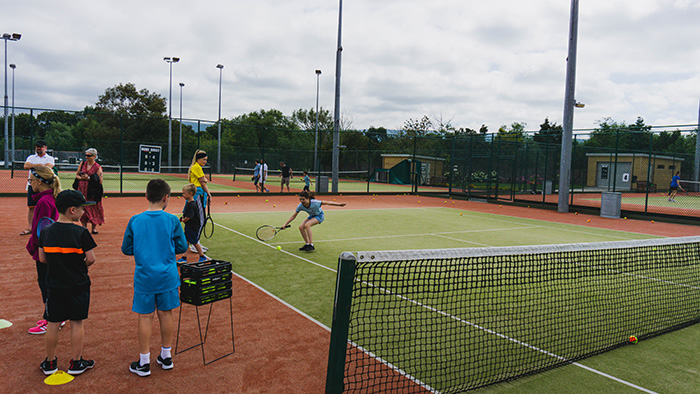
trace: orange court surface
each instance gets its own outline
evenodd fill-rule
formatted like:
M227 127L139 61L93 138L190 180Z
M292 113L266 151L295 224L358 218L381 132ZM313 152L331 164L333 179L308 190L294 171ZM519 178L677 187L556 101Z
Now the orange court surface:
M235 353L211 364L203 366L201 349L197 348L173 356L175 369L164 371L154 362L160 342L157 318L154 323L151 351L151 376L143 378L128 372L129 364L138 358L136 329L138 316L131 311L134 258L123 255L120 250L123 233L129 218L147 208L145 197L112 197L103 199L106 223L95 237L97 262L89 269L92 282L90 316L85 325L84 357L96 360L96 366L66 385L46 386L39 365L45 356L44 339L42 335L30 335L26 332L41 316L42 306L34 262L25 249L28 237L18 235L26 226L26 197L0 198L0 216L5 224L2 233L9 244L0 267L2 300L0 318L13 322L11 327L0 330L2 362L0 366L0 393L84 392L153 393L157 392L316 393L324 392L330 332L234 274L233 281L233 314ZM700 227L642 220L607 219L592 215L561 214L549 210L455 200L448 200L454 208L664 236L681 236L700 235ZM298 200L295 195L213 196L212 213L245 211L292 210ZM445 206L445 198L408 195L347 195L338 198L355 208L371 208ZM206 347L207 362L231 350L228 300L214 304ZM179 349L199 343L194 306L184 304ZM58 357L59 369L66 371L70 357L69 323L59 335ZM209 309L207 305L199 308L202 325L206 324L206 315ZM179 214L181 204L171 202L168 212Z

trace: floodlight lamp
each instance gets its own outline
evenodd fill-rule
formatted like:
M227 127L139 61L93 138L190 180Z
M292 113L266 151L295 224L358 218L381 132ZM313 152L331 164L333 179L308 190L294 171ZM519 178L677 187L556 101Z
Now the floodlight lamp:
M222 64L217 64L216 68L223 69L224 67L224 65Z
M576 101L574 105L577 108L583 108L586 106L584 105L586 104L582 103Z
M164 57L163 60L167 62L168 62L172 59L169 57Z
M9 64L9 67L13 69L17 68L16 67L16 65L14 64Z
M176 57L174 57L173 56L172 61L175 63L179 62L180 58Z
M321 70L317 70L319 69L315 70L315 73L318 75L322 74Z
M21 34L19 33L13 33L12 35L12 39L15 40L19 40L21 38Z
M186 85L184 83L180 82L179 85L180 87L184 87Z
M11 37L12 36L8 33L3 33L2 37L3 39L7 39Z

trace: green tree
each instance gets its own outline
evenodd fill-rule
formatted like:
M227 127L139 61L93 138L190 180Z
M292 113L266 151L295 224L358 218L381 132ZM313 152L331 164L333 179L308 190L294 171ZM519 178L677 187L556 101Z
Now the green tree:
M550 122L547 116L544 121L540 126L540 130L534 134L533 138L535 142L542 143L548 142L555 144L561 144L563 130L562 126L555 123L550 123Z
M513 122L510 127L503 125L499 128L498 133L499 137L504 140L513 141L523 141L525 138L524 132L526 123Z
M316 130L316 112L313 108L308 110L302 109L295 110L292 115L292 119L300 130ZM333 116L330 111L321 107L318 113L318 130L333 130L334 126L334 121Z

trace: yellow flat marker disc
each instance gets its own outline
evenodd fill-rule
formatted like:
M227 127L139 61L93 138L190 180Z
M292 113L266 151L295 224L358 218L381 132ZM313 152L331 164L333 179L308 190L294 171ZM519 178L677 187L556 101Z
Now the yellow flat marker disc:
M44 381L45 384L50 385L60 385L65 384L71 382L74 378L73 376L63 371L59 370L47 377Z
M0 319L0 329L8 328L9 327L13 325L12 323L4 319Z

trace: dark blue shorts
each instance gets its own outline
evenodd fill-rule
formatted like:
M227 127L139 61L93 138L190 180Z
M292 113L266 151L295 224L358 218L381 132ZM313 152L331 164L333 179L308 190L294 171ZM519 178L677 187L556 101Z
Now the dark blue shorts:
M35 193L36 194L33 190L31 186L28 186L27 193L27 206L30 208L36 207L37 203L32 197Z
M187 242L193 245L199 243L200 234L199 231L193 229L189 227L185 226L184 233L185 231L185 235Z

